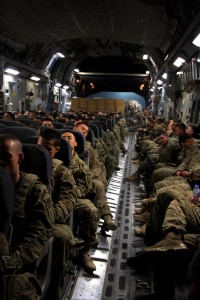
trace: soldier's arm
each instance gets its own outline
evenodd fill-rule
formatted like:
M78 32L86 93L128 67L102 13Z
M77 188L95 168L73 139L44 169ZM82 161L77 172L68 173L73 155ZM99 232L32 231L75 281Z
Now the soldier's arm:
M30 264L34 262L39 258L43 251L51 229L53 225L54 221L54 217L53 204L50 196L47 190L47 187L38 180L34 184L32 188L28 197L28 200L25 206L25 226L24 235L16 250L12 255L15 266L17 271L18 271L26 265Z
M89 166L90 170L92 173L93 179L98 178L101 173L101 168L102 166L99 160L98 161L98 156L95 151L92 147L90 147L89 152Z
M69 169L67 169L64 165L60 165L57 169L54 180L55 184L53 194L54 209L55 215L55 223L65 223L66 220L70 214L74 207L75 203L77 199L76 192L76 183Z
M80 159L79 158L75 158L77 159L74 159L74 162L72 166L72 173L76 182L77 190L77 198L85 198L87 194L92 188L92 175L86 163Z

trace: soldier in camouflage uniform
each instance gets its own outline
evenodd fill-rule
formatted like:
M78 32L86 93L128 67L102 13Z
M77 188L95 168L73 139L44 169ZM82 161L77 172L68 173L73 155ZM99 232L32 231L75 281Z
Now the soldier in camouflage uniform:
M187 251L191 248L191 243L195 242L190 237L197 235L197 240L200 232L200 195L198 202L193 202L191 188L190 191L190 195L183 191L172 191L165 192L165 197L161 199L157 199L151 215L151 223L149 227L151 231L151 236L149 236L147 241L150 246L144 249L143 253L137 257L132 257L128 258L127 263L130 266L138 268L139 265L144 265L153 266L156 273L160 275L160 280L157 276L157 281L161 287L162 275L164 270L163 267L167 268L168 274L172 274L176 270L179 263L178 268L184 263L186 263L186 268L192 254ZM193 179L195 183L200 183L200 165L197 165L193 172ZM168 293L169 286L166 286L166 283L162 282L162 293L163 289ZM173 282L170 286L170 294L174 293ZM160 293L160 289L156 283L155 285ZM168 266L164 265L166 260ZM150 233L149 230L146 235ZM159 197L163 194L159 194ZM172 299L171 297L166 299ZM155 241L156 243L152 245Z
M99 213L99 215L104 221L102 228L103 231L116 230L117 226L116 222L112 219L112 214L109 207L106 196L105 191L105 182L103 178L102 177L101 168L101 164L98 160L97 155L94 150L91 146L86 149L89 151L89 168L92 174L92 190L90 191L90 195L87 195L92 201L98 209ZM86 137L89 129L88 125L86 123L80 122L75 125L74 130L76 130L80 132Z
M105 166L106 170L105 172L107 181L109 180L109 179L112 175L115 168L117 164L117 163L114 158L114 157L110 155L109 151L104 141L100 139L95 138L95 148L97 152L98 156L99 159L101 163Z
M36 300L41 291L40 286L35 274L36 268L36 262L43 252L47 240L53 227L54 219L54 215L52 202L46 186L42 184L38 177L36 175L19 172L19 167L20 163L23 159L22 147L20 142L15 136L9 135L2 135L0 138L0 162L3 167L11 176L15 185L16 197L14 207L14 213L12 221L13 231L10 247L10 252L6 251L6 256L2 255L0 258L1 282L3 285L4 291L1 290L1 296L7 299L25 299ZM14 269L15 277L11 275Z
M200 157L200 151L196 143L194 138L187 134L184 134L179 137L179 142L181 146L187 149L186 151L186 155L184 159L181 164L176 167L171 167L161 168L153 172L151 180L151 186L154 186L155 183L164 179L165 177L175 175L175 176L179 176L181 172L186 170L191 171L191 167L197 162L199 161ZM154 196L155 195L155 191L153 189L150 195Z
M162 131L163 132L159 132L157 139L158 140L160 145L155 144L154 142L147 147L143 153L144 154L145 152L145 158L141 163L137 171L130 176L125 179L132 181L140 179L140 175L145 172L148 178L149 177L150 177L152 173L154 168L156 168L156 169L161 167L167 163L174 163L174 165L177 161L177 154L179 150L180 152L180 147L178 143L170 140L166 132ZM147 146L147 143L142 144L146 144ZM148 141L151 142L153 141Z
M66 225L59 225L65 223L74 208L74 217L79 229L78 232L78 236L85 241L85 246L79 253L79 255L76 259L76 263L80 265L85 271L90 273L96 270L96 267L88 253L91 247L92 243L96 242L96 232L98 225L98 215L96 207L87 199L82 200L82 191L77 183L82 178L74 178L70 170L66 168L60 160L53 158L56 152L58 152L60 148L60 135L54 129L48 129L41 132L37 143L45 146L50 152L53 159L52 182L52 191L51 193L54 205L55 217L55 221L60 224L57 226L58 232L54 233L62 236L63 231L63 239L69 239L71 247L73 246L74 238L69 227ZM66 253L67 258L68 253ZM88 187L84 187L84 189Z
M113 128L113 134L117 141L118 141L119 147L123 155L125 155L127 153L127 149L125 148L124 143L123 144L124 139L122 139L123 134L121 135L120 127L117 123Z

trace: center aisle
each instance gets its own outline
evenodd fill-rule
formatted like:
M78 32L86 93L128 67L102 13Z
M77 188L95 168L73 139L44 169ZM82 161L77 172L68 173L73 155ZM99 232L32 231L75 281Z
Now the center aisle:
M94 261L97 268L95 272L91 275L86 273L81 269L72 294L70 300L80 300L78 299L87 300L98 300L102 299L102 295L105 283L108 281L108 272L107 270L110 253L113 253L113 245L115 237L120 230L121 224L116 217L117 212L119 209L119 200L120 198L124 174L124 168L126 160L126 155L125 157L120 154L119 165L121 171L114 172L109 184L106 194L111 211L113 215L113 219L117 221L118 225L118 229L113 232L111 231L107 232L107 236L104 236L100 233L101 227L98 228L98 235L97 235L99 242L98 248L90 251L90 255ZM130 137L125 140L125 147L128 148ZM101 219L100 226L103 224Z
M118 224L118 229L113 235L110 254L109 257L102 296L100 299L105 300L132 300L137 299L138 285L143 279L146 282L147 277L149 280L149 274L145 277L140 274L134 274L132 270L126 266L127 257L131 256L135 256L137 252L142 250L144 244L142 239L135 236L133 232L133 225L139 225L139 223L133 223L133 214L135 206L141 202L139 190L139 186L132 182L126 181L122 181L121 191L116 219ZM135 146L136 140L135 133L130 133L129 137L128 150L124 167L124 177L128 176L137 170L137 165L134 165L132 161L132 157L136 156ZM147 286L145 292L146 294L151 292L151 283L147 282ZM138 296L143 295L143 291L140 290Z

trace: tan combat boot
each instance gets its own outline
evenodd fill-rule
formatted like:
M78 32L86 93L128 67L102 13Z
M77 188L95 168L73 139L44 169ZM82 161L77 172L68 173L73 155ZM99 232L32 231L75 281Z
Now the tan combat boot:
M135 208L135 214L138 215L144 213L147 209L144 207L137 207L139 208Z
M158 198L144 198L141 203L141 206L149 210L151 210L155 204L157 199Z
M138 236L144 237L143 236L145 235L146 229L146 223L141 226L136 226L134 229L135 234Z
M133 162L133 164L140 164L141 163L140 159L135 159L137 160L132 160Z
M148 220L150 216L150 212L146 211L143 213L138 215L134 215L134 220L137 221L146 223Z
M113 231L117 229L117 226L116 222L112 219L111 215L105 215L104 217L103 215L104 222L101 228L102 231L107 231L111 230Z
M165 237L164 239L157 243L152 246L145 248L144 251L145 253L149 252L150 253L169 252L167 251L174 252L183 252L187 251L188 248L187 247L182 240L179 234L173 233L168 233Z
M83 270L89 274L93 273L96 269L96 267L93 261L88 252L89 251L80 251L80 252L76 258L75 263L83 269Z
M136 172L129 176L125 178L126 180L131 181L136 181L140 180L140 173L141 172L137 171Z

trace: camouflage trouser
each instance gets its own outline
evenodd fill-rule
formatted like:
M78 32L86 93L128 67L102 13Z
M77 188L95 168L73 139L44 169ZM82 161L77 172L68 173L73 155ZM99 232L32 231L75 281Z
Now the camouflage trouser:
M118 164L116 160L113 156L109 155L107 157L106 155L105 161L106 173L106 177L109 178L112 176L114 169Z
M151 174L155 166L159 160L159 154L155 152L156 153L152 153L145 158L141 163L139 167L139 171L142 173L144 172L149 173Z
M189 194L191 195L192 193L190 187L186 187L185 183L181 184L169 187L164 187L160 189L158 194L157 196L157 200L151 212L151 214L147 224L145 236L145 243L148 245L152 245L161 240L163 233L162 229L162 225L164 221L166 212L170 204L174 199L178 199L182 203L189 202ZM187 189L189 188L190 190Z
M183 237L186 233L191 234L200 234L200 208L191 203L188 197L188 191L182 191L180 192L176 191L174 185L171 188L164 192L159 194L155 205L151 213L150 219L147 223L147 228L145 236L145 241L148 245L153 244L160 240L164 232L164 235L169 232L175 232L180 233Z
M104 216L105 215L110 215L112 216L107 200L105 192L105 188L103 184L98 180L92 180L92 189L87 195L88 198L90 199L97 209L99 214L99 218Z
M59 300L61 297L64 280L65 275L68 270L69 264L69 255L70 251L69 250L74 247L75 243L75 240L71 230L70 227L64 224L55 224L53 229L51 233L54 239L53 244L52 265L51 266L51 276L50 283L48 289L48 293L45 297L47 298L45 299L52 299Z
M163 233L165 234L169 232L177 232L181 234L183 237L186 233L191 234L199 234L200 232L200 207L195 206L191 201L183 199L174 199L170 204L167 209L165 217L162 228L163 229Z
M157 196L160 190L161 189L165 187L174 186L175 186L176 191L178 187L178 190L192 191L191 190L189 183L181 176L170 176L160 181L155 183L153 189L152 196L155 197Z
M78 199L75 205L74 210L74 216L75 222L78 226L78 236L84 240L88 246L93 242L96 241L96 233L99 222L99 218L97 209L92 202L88 199Z
M142 160L143 159L146 157L146 156L148 152L149 151L150 151L155 148L157 148L157 147L154 141L152 141L147 139L145 140L141 140L139 143L139 154Z
M27 273L22 273L16 274L14 280L15 294L14 298L8 298L6 299L17 300L36 300L40 294L41 290L40 286L36 278L33 274L26 272Z
M164 168L160 168L156 170L153 171L151 178L151 186L154 187L155 183L156 183L166 178L167 177L171 176L175 173L175 169L171 167L166 167ZM153 196L153 194L150 195Z

